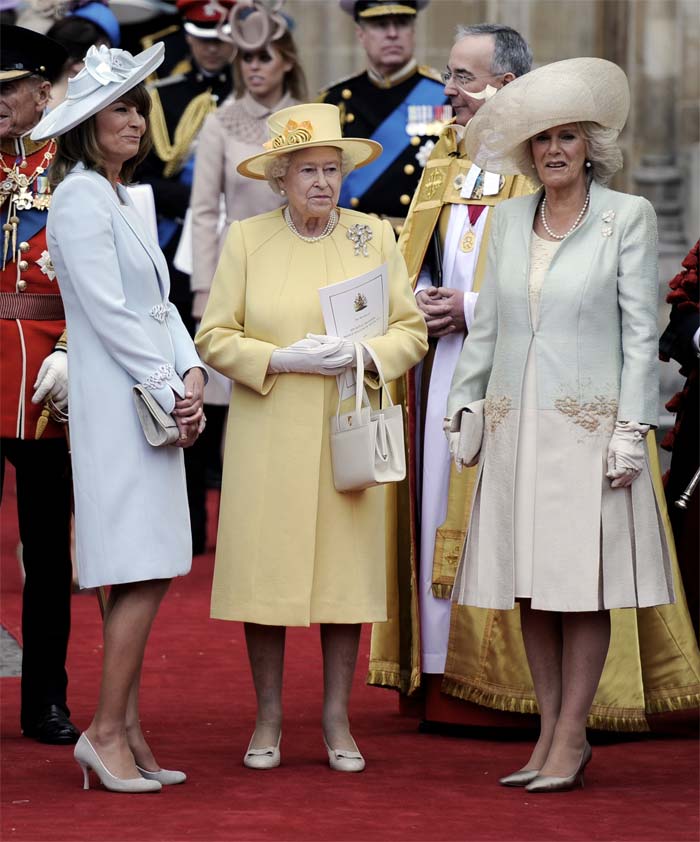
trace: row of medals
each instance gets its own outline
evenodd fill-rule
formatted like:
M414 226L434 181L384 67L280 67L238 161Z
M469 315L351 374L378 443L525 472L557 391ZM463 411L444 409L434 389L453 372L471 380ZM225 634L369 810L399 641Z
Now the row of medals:
M407 120L404 131L411 136L438 136L446 123L452 119L453 113L451 105L407 105Z
M11 195L13 203L17 210L27 210L31 209L46 210L50 207L51 195L48 177L43 175L44 168L40 167L36 169L37 176L32 185L30 177L20 172L15 167L6 173L6 177L0 184L0 205L4 204L5 200ZM34 186L34 192L30 189Z

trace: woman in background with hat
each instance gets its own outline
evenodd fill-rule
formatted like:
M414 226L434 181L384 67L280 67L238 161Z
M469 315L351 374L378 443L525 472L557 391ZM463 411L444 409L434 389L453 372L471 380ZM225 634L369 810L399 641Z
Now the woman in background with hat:
M388 333L367 341L381 363L387 381L396 379L421 359L427 348L426 331L409 286L407 272L389 223L357 212L336 207L343 175L374 160L382 148L371 140L341 137L339 108L325 103L290 106L270 117L267 151L242 161L237 170L249 178L264 179L289 202L285 207L230 226L196 342L204 360L235 383L229 411L212 602L212 617L245 622L247 644L258 704L256 727L243 763L250 768L267 769L279 765L282 721L281 699L285 627L320 623L324 666L323 732L331 769L350 772L362 771L365 763L349 731L348 706L362 623L387 620L384 487L349 493L336 492L331 471L329 417L336 412L338 396L336 377L353 361L352 344L325 334L318 289L386 264L389 284Z
M271 10L259 0L251 4L236 3L220 29L222 37L234 43L233 75L235 91L216 112L207 116L199 136L190 206L192 213L192 272L190 283L193 294L192 317L198 323L204 311L226 232L231 223L278 207L284 202L279 194L273 193L265 183L239 175L236 168L242 160L256 154L267 137L267 118L274 112L307 99L307 86L287 17ZM209 425L202 441L211 441L218 462L226 408L230 397L230 381L212 371L205 392L205 406ZM225 201L225 225L221 228L220 221L222 193Z
M56 187L48 224L49 250L63 298L70 341L69 358L69 392L77 554L80 587L111 586L104 616L104 655L100 696L94 719L76 744L75 757L83 769L86 789L90 767L108 790L123 792L151 792L185 780L184 772L161 770L141 730L138 709L141 666L151 625L172 577L187 574L191 564L191 546L182 449L150 446L144 437L133 402L133 385L140 383L178 424L180 448L192 445L201 430L204 375L192 341L168 298L169 278L163 255L142 224L124 186L149 147L148 120L150 99L143 82L162 60L163 46L158 44L135 57L121 49L90 48L82 71L69 80L67 98L34 128L33 138L60 137L51 175Z
M504 610L519 602L524 642L541 717L540 736L524 768L500 780L506 786L526 786L530 792L549 792L583 786L583 771L591 756L585 726L609 648L611 608L663 605L674 601L669 551L650 474L645 435L658 422L656 217L648 200L611 191L604 185L623 164L616 140L629 112L629 89L624 72L612 63L590 57L554 63L517 79L483 106L467 127L467 153L477 164L492 172L529 174L544 185L536 194L501 203L494 217L488 267L473 326L465 342L448 401L446 428L458 467L477 461L469 442L483 422L479 475L465 548L455 584L456 602Z

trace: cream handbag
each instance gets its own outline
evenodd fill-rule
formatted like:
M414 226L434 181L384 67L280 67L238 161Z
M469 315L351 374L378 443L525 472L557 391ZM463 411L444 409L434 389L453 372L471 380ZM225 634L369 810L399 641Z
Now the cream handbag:
M330 440L334 485L338 492L358 491L381 484L404 480L406 473L403 414L402 405L394 405L389 394L379 361L370 347L361 343L355 343L356 365L355 410L341 414L341 404L340 391L336 414L330 418ZM373 360L379 379L381 389L389 405L376 411L371 408L364 384L364 371L363 347Z
M137 413L145 436L149 444L155 447L170 445L177 441L179 437L179 431L175 419L163 409L148 390L140 384L133 386L133 395Z

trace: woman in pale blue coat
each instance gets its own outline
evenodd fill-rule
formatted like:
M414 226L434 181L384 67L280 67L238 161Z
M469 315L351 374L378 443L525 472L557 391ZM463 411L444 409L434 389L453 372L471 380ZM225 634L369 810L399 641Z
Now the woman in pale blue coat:
M162 43L134 58L126 51L90 48L83 71L69 81L68 97L35 128L34 137L60 136L51 175L56 188L48 221L48 245L65 306L68 336L69 396L78 571L80 587L111 586L104 619L104 657L100 698L93 721L76 745L75 756L83 769L86 789L91 767L109 790L124 792L158 791L162 785L185 781L184 773L160 769L142 732L137 712L141 667L149 630L171 578L188 573L191 563L191 543L182 448L194 443L203 425L202 400L204 377L196 350L175 308L168 303L169 279L165 259L137 213L123 184L148 150L147 118L151 101L142 81L163 60ZM179 432L178 447L151 447L144 436L133 401L133 386L142 383L165 412L174 414Z
M474 464L481 447L478 477L465 549L455 583L455 599L462 604L506 610L519 601L524 642L541 716L540 736L526 767L500 780L502 784L544 793L583 785L583 769L592 756L584 728L607 654L610 636L609 609L664 604L674 600L669 553L647 461L645 435L658 421L656 216L647 200L610 191L604 184L623 162L615 141L630 108L626 75L615 65L599 59L573 59L540 68L507 86L480 109L466 130L469 156L488 171L529 174L544 185L538 193L501 203L494 216L487 271L473 325L454 376L447 409L446 429L457 465Z

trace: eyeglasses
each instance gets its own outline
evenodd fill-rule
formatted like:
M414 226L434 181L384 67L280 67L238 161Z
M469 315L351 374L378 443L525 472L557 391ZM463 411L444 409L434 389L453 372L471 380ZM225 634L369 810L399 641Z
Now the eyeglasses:
M491 79L495 77L491 74L480 76L474 76L470 74L458 71L454 72L448 69L447 69L441 73L442 82L446 85L453 79L458 86L465 86L470 83L479 79Z

